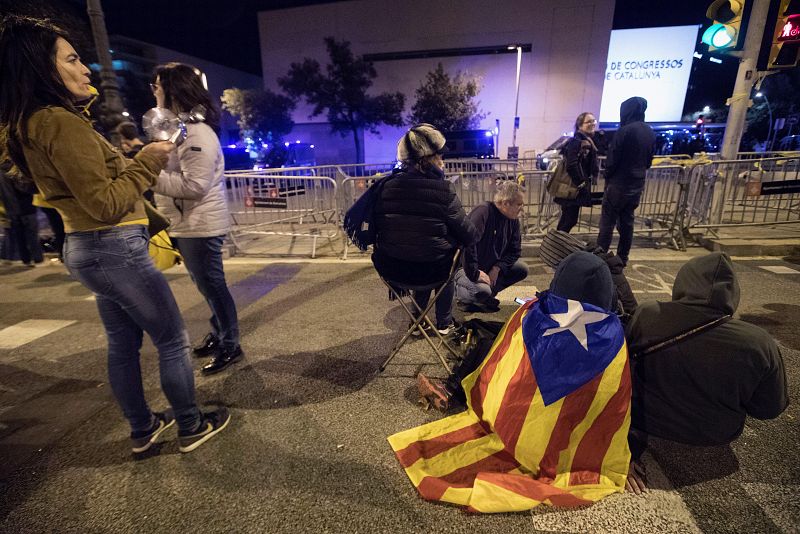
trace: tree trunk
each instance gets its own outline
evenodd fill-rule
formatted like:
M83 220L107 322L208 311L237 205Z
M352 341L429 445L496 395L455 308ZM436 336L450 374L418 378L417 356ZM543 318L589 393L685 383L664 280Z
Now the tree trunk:
M361 141L359 138L359 131L357 127L353 127L352 130L353 134L353 138L356 152L356 163L363 163L363 150L361 145Z

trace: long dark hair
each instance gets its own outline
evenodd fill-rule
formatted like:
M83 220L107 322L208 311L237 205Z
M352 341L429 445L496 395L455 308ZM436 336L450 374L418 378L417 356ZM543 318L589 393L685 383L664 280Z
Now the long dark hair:
M199 69L187 64L173 62L157 66L154 71L153 82L158 80L164 93L166 108L179 112L189 112L194 107L198 105L205 107L205 121L215 132L219 133L219 113L202 81L202 73Z
M57 70L55 59L56 51L56 42L59 37L68 39L65 31L46 20L11 15L4 17L0 23L0 106L0 159L9 158L26 179L30 179L30 173L24 157L23 146L29 144L27 120L38 110L47 106L59 106L78 114L71 95L65 86Z

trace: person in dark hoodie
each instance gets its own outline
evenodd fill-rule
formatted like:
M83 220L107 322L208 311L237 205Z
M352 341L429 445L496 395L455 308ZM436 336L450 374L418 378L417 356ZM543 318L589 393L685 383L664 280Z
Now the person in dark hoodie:
M633 236L634 213L639 204L643 189L646 171L652 165L656 137L651 127L644 123L647 101L641 97L632 97L621 103L620 110L620 127L614 136L608 151L605 173L606 182L601 214L599 234L597 244L607 252L610 248L614 226L618 229L619 237L617 256L627 265Z
M584 251L577 251L569 255L559 263L550 285L549 291L559 297L593 305L608 311L613 311L616 303L616 290L612 275L605 261L594 254ZM418 392L429 404L442 411L446 411L454 404L464 404L466 400L464 391L461 385L462 380L478 368L486 357L493 343L491 341L484 344L478 343L477 350L469 351L445 380L430 378L421 373L417 377Z
M447 280L457 248L472 245L476 239L476 229L466 214L452 184L445 179L442 155L446 139L433 125L423 123L410 129L399 141L397 151L400 168L387 178L374 208L376 239L372 260L377 271L385 279L407 285L425 285ZM443 336L449 334L456 329L452 313L454 285L450 280L436 303L436 327ZM414 299L421 310L427 306L431 291L414 292Z
M650 302L640 305L625 330L629 346L633 388L630 443L634 461L642 455L649 435L690 445L711 446L727 444L736 439L743 430L746 416L762 419L773 419L785 410L789 401L784 363L778 345L767 332L755 325L732 318L739 304L740 290L730 257L726 253L716 252L689 260L677 273L670 302Z

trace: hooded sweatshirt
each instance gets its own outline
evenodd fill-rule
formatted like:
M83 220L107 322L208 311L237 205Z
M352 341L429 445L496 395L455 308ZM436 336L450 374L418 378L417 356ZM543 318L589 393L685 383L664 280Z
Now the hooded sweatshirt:
M614 310L616 292L611 273L606 262L591 253L584 251L579 251L571 254L559 263L550 286L550 291L554 294L564 298L595 305L605 310Z
M647 101L641 97L632 97L621 103L620 110L620 127L615 134L610 145L606 165L606 177L607 183L623 187L631 193L639 192L643 189L646 171L651 166L654 153L656 137L651 127L644 123Z
M650 302L640 305L627 327L626 333L632 358L633 401L632 408L632 426L654 436L693 445L719 445L731 442L742 433L746 415L760 419L770 419L778 416L789 404L783 360L777 344L765 330L744 321L733 319L646 355L635 356L644 349L727 315L732 315L738 306L740 293L738 282L730 258L725 253L712 253L688 261L676 275L671 302Z

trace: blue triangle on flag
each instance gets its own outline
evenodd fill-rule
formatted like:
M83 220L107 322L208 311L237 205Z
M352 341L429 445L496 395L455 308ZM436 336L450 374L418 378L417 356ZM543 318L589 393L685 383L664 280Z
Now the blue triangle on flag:
M567 329L548 335L544 335L547 331L562 326L550 315L568 312L568 300L546 291L539 294L539 299L528 311L522 322L523 341L529 356L534 374L545 405L549 405L568 395L582 386L604 371L620 350L624 342L624 334L621 324L615 314L588 303L579 303L585 312L601 312L607 314L606 318L585 325L588 349L584 348L574 333Z

